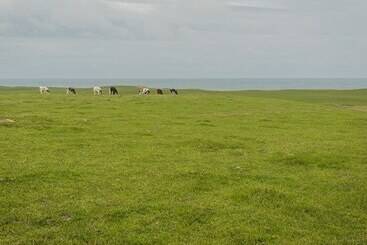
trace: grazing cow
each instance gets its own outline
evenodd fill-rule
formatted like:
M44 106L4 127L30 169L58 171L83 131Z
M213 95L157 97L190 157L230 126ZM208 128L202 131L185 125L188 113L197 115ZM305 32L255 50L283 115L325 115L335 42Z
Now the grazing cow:
M68 94L72 94L76 95L76 90L73 88L69 87L67 89L66 87L66 92L67 96Z
M40 86L39 88L40 90L40 94L43 94L50 93L50 91L48 87L44 86Z
M157 94L159 95L163 95L163 90L161 89L157 89Z
M114 87L110 87L109 90L109 95L119 95L118 90Z
M143 92L144 87L138 87L138 93L140 96Z
M150 92L149 88L140 88L139 91L139 95L149 95L150 93Z
M101 87L95 86L93 89L94 96L95 95L102 95L103 90L102 89Z
M178 95L178 91L175 89L170 89L171 94L174 95Z

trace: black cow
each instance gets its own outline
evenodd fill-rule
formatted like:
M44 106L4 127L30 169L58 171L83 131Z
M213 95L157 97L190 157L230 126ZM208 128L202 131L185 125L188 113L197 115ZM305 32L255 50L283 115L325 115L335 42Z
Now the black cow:
M159 95L163 95L163 90L161 89L157 89L157 94Z
M67 88L66 89L66 94L72 94L76 95L76 90L73 88L69 87Z
M178 91L175 89L170 89L171 94L176 95L178 95Z
M110 87L109 90L109 94L112 95L119 95L118 90L114 87Z

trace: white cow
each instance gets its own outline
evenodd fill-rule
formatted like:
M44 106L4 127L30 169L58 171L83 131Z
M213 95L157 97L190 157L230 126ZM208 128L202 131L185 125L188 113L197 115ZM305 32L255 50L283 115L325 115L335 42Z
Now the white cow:
M101 87L95 86L93 89L94 96L95 95L102 95L102 91L103 91Z
M139 91L139 95L149 95L150 93L150 89L148 88L140 88Z
M48 87L44 86L40 86L39 88L40 92L40 94L43 94L50 93L50 91Z

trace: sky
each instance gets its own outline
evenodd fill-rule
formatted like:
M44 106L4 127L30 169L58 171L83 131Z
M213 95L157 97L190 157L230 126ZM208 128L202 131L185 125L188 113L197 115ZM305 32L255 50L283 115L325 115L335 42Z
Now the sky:
M280 77L367 77L367 0L362 0L0 0L0 78L224 78L259 77L263 78Z

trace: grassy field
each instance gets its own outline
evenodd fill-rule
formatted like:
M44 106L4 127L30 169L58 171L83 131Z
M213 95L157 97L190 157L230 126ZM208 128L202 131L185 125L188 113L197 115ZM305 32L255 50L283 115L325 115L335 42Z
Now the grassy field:
M40 96L37 89L23 88L0 88L0 244L232 244L367 244L367 90L343 91L271 91L226 92L184 91L178 96L136 96L134 88L120 88L120 97L92 96L91 90L82 90L78 96L66 96L63 90L53 90L50 95ZM16 122L5 122L4 119L12 119Z

